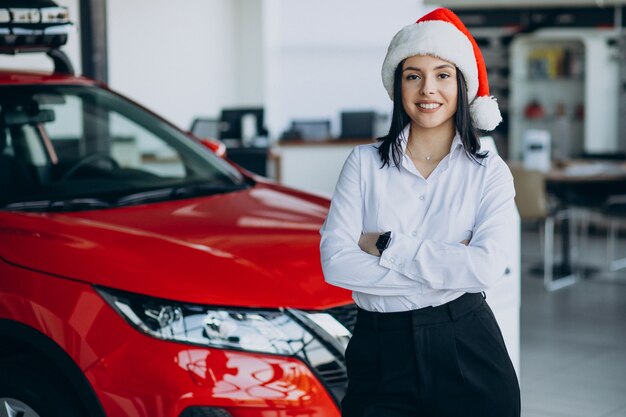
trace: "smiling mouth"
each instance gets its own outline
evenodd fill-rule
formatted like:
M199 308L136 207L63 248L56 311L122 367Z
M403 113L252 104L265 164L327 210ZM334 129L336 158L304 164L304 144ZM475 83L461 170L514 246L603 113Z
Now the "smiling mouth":
M417 103L417 106L424 109L432 110L437 108L441 106L441 104L437 103Z

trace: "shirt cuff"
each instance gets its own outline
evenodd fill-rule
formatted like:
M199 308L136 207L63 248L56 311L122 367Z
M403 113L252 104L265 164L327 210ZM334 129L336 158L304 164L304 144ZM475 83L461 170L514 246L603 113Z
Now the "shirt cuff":
M385 249L380 257L379 265L402 274L412 279L418 280L419 278L416 273L415 265L413 261L423 241L420 239L392 231L390 245Z

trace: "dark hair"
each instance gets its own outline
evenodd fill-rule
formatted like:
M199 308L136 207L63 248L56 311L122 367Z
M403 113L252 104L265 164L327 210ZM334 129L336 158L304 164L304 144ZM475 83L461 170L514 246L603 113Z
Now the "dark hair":
M396 68L394 73L393 96L393 107L390 128L388 134L377 139L381 143L378 147L378 152L382 161L381 169L386 165L390 165L390 149L393 161L399 170L402 157L402 150L400 142L406 138L399 137L406 125L410 120L402 104L402 74L403 60ZM458 85L457 110L455 114L455 126L460 135L460 138L465 150L466 155L471 159L480 164L479 160L485 158L489 152L479 152L480 146L480 139L472 122L469 108L467 90L464 76L461 71L457 68L457 83Z

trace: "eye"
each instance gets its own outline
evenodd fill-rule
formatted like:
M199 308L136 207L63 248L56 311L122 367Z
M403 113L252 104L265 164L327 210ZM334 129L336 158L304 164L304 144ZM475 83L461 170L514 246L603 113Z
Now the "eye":
M406 80L417 80L421 78L416 74L410 74L406 76Z
M442 79L446 79L450 78L450 74L446 73L442 73L437 76Z

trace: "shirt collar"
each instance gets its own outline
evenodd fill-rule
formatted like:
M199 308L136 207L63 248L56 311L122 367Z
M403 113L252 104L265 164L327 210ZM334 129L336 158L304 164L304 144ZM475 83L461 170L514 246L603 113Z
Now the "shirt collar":
M464 148L460 135L458 131L456 131L451 145L450 152L450 159L455 159L460 153L463 149Z
M398 136L401 147L403 157L406 153L406 149L408 142L408 138L410 130L410 124L407 124L405 127Z

